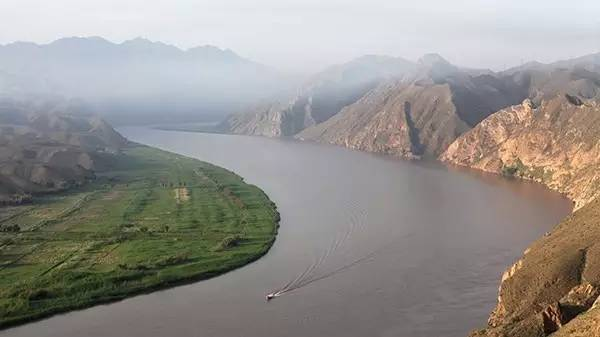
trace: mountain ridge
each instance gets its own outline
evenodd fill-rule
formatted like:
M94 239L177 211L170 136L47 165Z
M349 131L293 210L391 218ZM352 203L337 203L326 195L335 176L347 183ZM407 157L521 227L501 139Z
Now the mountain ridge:
M600 223L600 53L546 64L532 62L500 72L469 70L453 66L437 55L428 55L411 71L402 74L401 78L383 80L354 101L344 106L321 123L306 124L293 135L299 139L333 144L360 150L387 154L411 159L429 156L447 163L523 179L534 180L562 193L574 201L575 211L550 232L532 244L520 259L502 275L496 307L489 317L488 326L470 333L474 337L600 336L597 325L600 315L600 268L598 264ZM247 114L234 131L256 134L252 127L265 121L272 130L285 121L275 108L264 113ZM287 136L277 131L269 136Z
M277 70L241 57L232 51L210 46L199 46L184 50L172 45L140 38L114 43L99 37L86 38L80 37L62 38L46 44L18 42L0 46L0 71L16 78L19 85L17 89L26 94L58 94L65 97L83 99L112 122L125 123L139 119L139 115L144 112L146 123L183 120L200 120L226 114L276 94L286 87L288 79ZM165 115L164 111L170 111L169 116ZM0 86L0 93L5 90Z

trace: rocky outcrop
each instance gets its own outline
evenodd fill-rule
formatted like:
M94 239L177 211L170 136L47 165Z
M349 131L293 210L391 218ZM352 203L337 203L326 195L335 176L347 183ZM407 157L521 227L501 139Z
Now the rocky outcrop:
M546 336L557 331L561 332L573 324L574 318L592 308L600 293L600 230L600 200L595 200L586 205L565 220L552 231L533 244L515 266L509 268L503 277L499 291L498 303L490 318L486 329L474 332L471 336L492 336L517 337Z
M272 105L265 105L254 108L252 113L242 113L230 116L217 127L219 131L237 134L262 136L271 137L279 137L283 135L282 122L284 111L277 103Z
M441 160L450 163L479 169L484 171L530 179L544 184L565 194L576 202L576 208L581 207L595 198L600 194L600 103L595 99L585 99L578 96L562 93L537 105L530 100L495 113L458 139L440 156Z
M561 329L554 333L552 337L600 337L600 309L598 306L599 301L597 300L590 310L576 317Z
M529 99L494 113L455 141L439 157L442 161L494 173L537 181L565 194L575 202L576 212L528 249L522 258L502 276L497 305L490 316L487 329L474 332L472 336L500 336L521 337L559 335L571 330L576 335L593 336L588 320L598 316L591 308L600 293L600 229L600 118L600 82L597 74L577 70L560 70L533 76Z

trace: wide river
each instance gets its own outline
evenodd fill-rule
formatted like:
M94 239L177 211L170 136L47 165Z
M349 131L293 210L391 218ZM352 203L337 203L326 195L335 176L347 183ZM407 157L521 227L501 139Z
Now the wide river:
M471 329L484 326L488 315L495 304L499 279L504 269L518 258L526 247L570 212L571 202L539 185L445 167L439 164L404 161L330 146L254 137L163 131L146 128L122 128L121 132L129 139L210 162L232 170L263 189L277 205L281 214L281 228L275 244L268 254L256 262L216 278L65 314L0 332L1 336L45 336L68 337L96 336L143 337L170 336L234 337L243 336L341 336L451 337L466 335ZM328 252L311 277L329 276L268 302L264 301L266 294L294 279ZM351 268L327 275L357 260Z

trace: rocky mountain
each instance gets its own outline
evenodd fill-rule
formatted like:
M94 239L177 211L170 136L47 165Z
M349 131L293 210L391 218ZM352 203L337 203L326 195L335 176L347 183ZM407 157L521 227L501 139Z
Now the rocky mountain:
M155 122L205 118L211 115L224 115L272 95L281 89L286 80L274 70L243 58L229 50L224 50L211 46L205 46L182 50L174 46L139 38L117 44L98 37L85 38L64 38L45 45L21 42L0 46L0 73L8 74L26 94L57 94L67 97L83 99L113 121L124 122L139 120L139 114L143 112L145 122Z
M544 237L527 249L523 258L505 272L500 287L497 307L491 315L487 329L474 332L472 336L546 336L555 332L557 336L598 336L600 332L597 328L598 309L594 304L600 294L600 278L596 246L600 233L600 151L600 74L588 70L594 67L587 66L559 67L535 66L531 71L530 98L519 104L502 109L487 118L453 142L440 157L442 161L495 173L537 181L565 194L575 202L576 212Z
M300 139L335 144L366 151L385 153L408 158L437 157L458 137L497 111L520 103L528 97L535 105L562 90L572 91L587 97L594 94L593 74L599 65L600 57L596 54L550 64L530 63L498 73L487 70L467 69L453 65L437 54L427 54L415 63L393 58L367 57L325 71L289 102L264 104L248 112L232 116L221 124L220 131L227 132L275 137L282 136L294 136ZM369 77L363 74L369 72L376 74ZM361 82L350 78L368 79Z
M358 101L344 108L340 113L323 123L307 129L297 135L300 139L317 141L340 145L359 150L382 153L404 157L417 157L426 152L431 152L448 144L458 135L469 129L468 124L459 118L452 103L449 85L423 84L406 84L398 82L383 85L365 95Z
M594 337L600 335L598 320L600 311L600 243L600 200L596 199L585 205L528 248L523 257L507 270L502 277L497 305L489 319L487 328L472 332L471 337L525 337L568 336Z
M554 71L536 84L535 95L521 104L502 109L484 120L473 129L456 140L440 157L443 161L495 173L513 175L540 182L567 195L576 202L576 207L582 206L600 194L600 74L585 71L564 69Z
M594 72L600 72L600 52L598 53L590 54L570 59L557 61L552 63L546 64L534 61L528 62L519 66L514 67L504 71L505 74L512 74L528 70L542 71L549 72L556 70L573 69L579 69Z
M383 84L368 93L356 102L347 106L338 114L325 122L307 129L298 134L297 138L341 145L365 151L386 153L409 158L436 155L442 152L457 137L500 108L519 102L528 95L529 77L514 75L496 76L488 71L478 71L456 67L437 55L427 55L419 60L416 72L410 76Z
M105 169L112 161L115 154L128 142L103 120L98 117L81 112L80 103L62 100L48 101L44 99L38 100L19 101L4 99L0 101L0 203L20 203L28 200L32 194L61 190L84 183L87 179L93 179L96 171Z
M356 59L344 64L333 66L314 76L303 85L293 97L288 97L275 102L256 106L248 111L233 115L223 122L220 127L221 131L241 134L258 135L271 137L286 136L291 136L308 127L324 122L336 114L345 106L354 102L383 81L394 78L407 76L415 71L417 65L404 59L384 56L369 55Z
M522 259L509 268L502 277L497 306L491 315L487 328L473 332L471 336L484 337L600 336L600 266L598 262L600 232L600 53L548 64L532 62L499 73L456 67L437 55L427 55L398 76L382 80L355 100L344 101L339 110L320 122L308 118L312 109L299 107L296 122L288 122L289 105L268 105L258 114L249 114L237 119L232 130L236 132L271 136L292 135L300 139L331 143L356 149L412 158L431 156L448 163L536 181L562 192L574 201L576 211L553 230L528 248ZM296 125L286 130L280 125Z

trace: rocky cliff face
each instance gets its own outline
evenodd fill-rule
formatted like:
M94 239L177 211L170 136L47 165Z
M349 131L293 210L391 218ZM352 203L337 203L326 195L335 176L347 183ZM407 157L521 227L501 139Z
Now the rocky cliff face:
M600 293L600 268L598 256L600 249L597 245L600 233L600 143L600 81L598 75L583 70L563 70L534 75L530 98L519 104L503 109L493 114L456 140L439 158L446 162L499 174L534 180L564 193L575 202L576 212L526 251L525 255L502 275L497 307L490 316L488 328L473 333L474 336L546 336L557 331L557 335L600 336L600 329L593 330L591 322L599 317L596 309L580 315L590 309Z
M439 158L443 161L495 173L535 180L563 193L576 202L576 208L581 207L595 198L600 194L600 105L598 99L587 99L565 93L543 101L538 106L529 99L520 104L499 111L483 121L476 127L455 141Z
M558 331L557 336L600 336L597 323L600 316L597 309L591 310L600 293L600 224L600 200L594 200L577 211L561 223L552 231L530 246L521 259L504 273L499 291L498 304L488 320L488 328L471 333L473 337L523 337L546 336Z
M252 135L270 137L279 137L283 135L282 122L285 109L282 108L280 104L266 104L252 109L252 112L248 113L247 112L233 115L229 117L216 128L221 132L247 135Z
M426 153L435 153L449 145L457 136L469 129L468 124L459 117L453 104L449 85L394 83L396 84L383 85L367 94L357 102L345 108L338 114L325 122L305 130L297 135L298 138L340 145L359 150L381 153L410 158L419 157Z
M471 71L458 68L436 55L428 55L419 61L420 67L413 77L398 80L393 83L386 83L369 92L358 101L342 109L340 113L326 121L306 129L298 134L297 138L335 144L366 151L390 154L408 158L439 155L459 136L500 108L519 102L528 95L529 77L515 76L494 76L487 73L473 75Z

